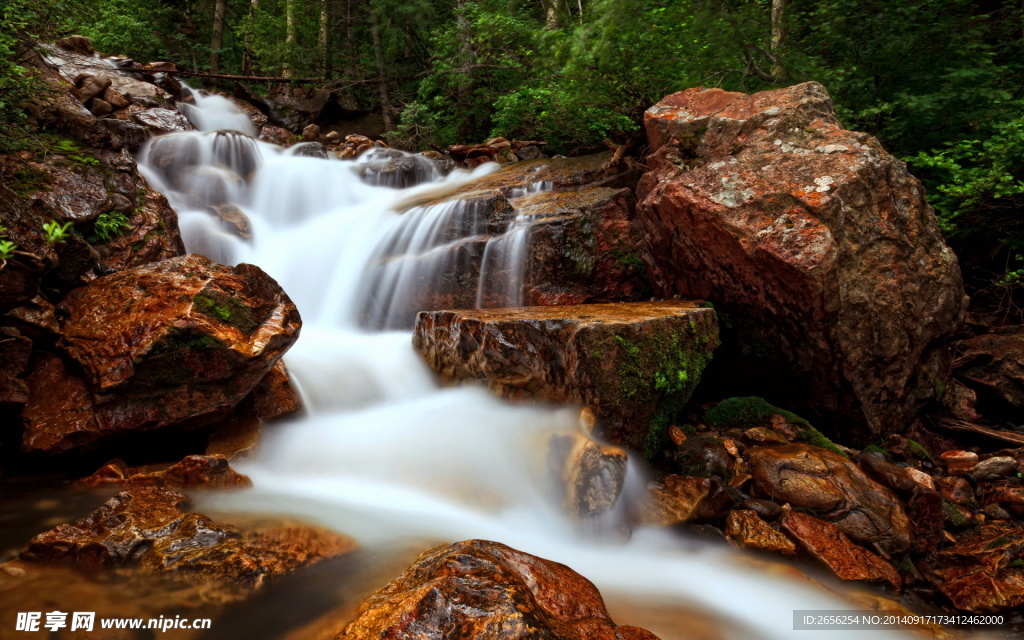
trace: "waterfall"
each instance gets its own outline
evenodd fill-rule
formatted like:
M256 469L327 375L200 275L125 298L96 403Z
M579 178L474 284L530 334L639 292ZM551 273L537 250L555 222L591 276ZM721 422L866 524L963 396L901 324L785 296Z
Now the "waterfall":
M155 138L139 156L140 169L178 211L186 247L224 263L256 263L278 280L297 304L305 322L301 337L285 359L304 401L304 413L265 428L258 457L237 466L255 482L252 491L206 497L203 508L301 516L355 537L366 548L487 538L568 565L597 584L613 612L619 602L638 601L671 608L696 610L719 620L725 638L792 638L793 609L848 609L852 606L801 581L771 575L739 552L653 528L636 530L627 542L613 535L621 514L609 514L596 532L563 514L538 463L546 436L576 429L575 409L509 404L476 387L441 389L411 346L408 318L421 302L446 292L446 278L475 278L467 305L503 298L511 305L521 302L522 264L529 240L529 221L514 212L505 223L486 219L485 203L438 202L404 210L404 202L464 184L496 168L494 164L441 176L419 165L412 180L366 178L368 163L382 161L378 154L359 162L296 156L247 136L239 114L227 100L199 96L183 111L201 131ZM645 490L644 469L634 461L628 470L627 498ZM664 640L691 638L688 628L655 629ZM249 238L227 221L246 219ZM843 633L821 631L814 638L847 638ZM877 640L902 636L893 632L876 631ZM475 260L480 273L458 272ZM546 185L524 185L521 195ZM618 616L618 624L644 624Z

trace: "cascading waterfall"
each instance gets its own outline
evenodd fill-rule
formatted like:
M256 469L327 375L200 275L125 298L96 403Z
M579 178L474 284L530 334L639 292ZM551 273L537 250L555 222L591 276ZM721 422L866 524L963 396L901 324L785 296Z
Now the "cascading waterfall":
M479 388L440 389L411 347L409 331L371 331L363 327L407 328L410 310L457 272L465 255L483 257L476 303L501 290L515 304L522 285L521 265L528 240L528 221L516 215L501 228L490 228L481 209L447 202L396 212L398 204L423 191L464 183L494 168L429 177L434 183L411 186L363 179L364 163L294 156L242 134L208 131L157 137L140 156L140 168L155 187L165 193L179 214L186 247L224 263L256 263L278 280L300 308L305 324L301 338L285 359L304 400L305 414L265 428L259 456L238 468L253 479L255 490L207 498L207 508L301 516L356 537L364 547L406 543L427 544L477 538L491 539L568 565L597 584L612 610L625 599L699 610L720 619L724 635L731 638L790 638L793 609L849 609L849 605L801 583L773 577L747 563L739 553L658 530L636 530L628 542L588 531L561 512L540 469L541 445L547 435L575 430L575 410L507 404ZM228 128L245 133L230 102L198 96L185 113L199 129ZM643 469L631 462L627 493L644 490ZM665 640L689 638L687 628L652 628ZM250 237L238 233L238 214L247 222ZM815 637L847 637L839 632L819 632ZM892 632L874 632L879 639L900 637ZM619 624L644 624L638 620L618 619ZM512 281L496 282L512 271Z

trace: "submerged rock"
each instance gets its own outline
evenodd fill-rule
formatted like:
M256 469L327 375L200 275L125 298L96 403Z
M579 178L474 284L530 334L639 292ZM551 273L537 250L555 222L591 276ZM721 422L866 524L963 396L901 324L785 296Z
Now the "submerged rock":
M748 462L757 492L778 502L789 502L795 507L806 509L830 522L856 541L875 544L887 552L902 552L910 547L910 523L897 497L888 489L867 477L852 461L836 453L812 445L795 444L791 445L753 448L749 453Z
M259 587L268 579L352 550L355 545L351 540L319 528L291 526L242 530L231 525L218 523L203 515L186 511L190 504L188 496L162 487L138 487L121 492L91 514L70 524L62 524L33 538L21 555L23 559L36 562L67 563L84 570L104 568L134 568L146 573L175 575L189 581L209 582L249 589Z
M218 265L199 255L190 255L106 276L72 292L62 306L67 317L62 329L62 344L82 375L54 355L42 356L29 378L30 397L23 414L27 426L22 444L28 450L56 453L130 431L151 429L187 422L194 425L224 415L255 388L298 337L301 321L296 308L276 282L255 266L243 264L234 268Z
M717 344L718 333L714 310L689 302L667 301L659 302L425 312L419 314L413 338L414 346L445 383L478 380L505 397L581 403L592 408L604 437L652 455L659 449L671 418L687 402Z
M337 640L377 640L381 638L429 640L456 638L467 640L586 640L599 638L610 640L658 640L653 634L635 627L616 626L609 616L599 593L592 583L566 566L520 552L495 542L475 540L432 548L420 555L406 572L368 598L361 606L355 619L337 636Z
M765 379L800 395L793 397L822 413L839 414L864 431L876 434L895 432L947 383L949 360L944 341L963 319L965 298L956 258L944 242L921 184L871 136L844 130L836 118L831 100L820 84L808 83L752 95L696 88L671 95L646 112L645 123L653 156L638 189L638 219L646 234L647 264L657 294L709 299L726 311L738 334L734 339L745 355L733 363L738 367L754 356L764 361Z

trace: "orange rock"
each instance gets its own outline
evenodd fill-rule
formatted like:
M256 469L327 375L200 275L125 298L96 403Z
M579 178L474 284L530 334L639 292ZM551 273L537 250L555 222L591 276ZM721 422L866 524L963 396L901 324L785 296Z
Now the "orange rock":
M754 510L732 510L727 517L725 533L728 538L743 548L774 552L786 555L792 555L796 553L796 546L786 535L776 530L761 519Z
M302 322L294 305L273 279L256 267L244 264L234 268L214 264L202 256L190 255L105 276L72 292L62 305L68 317L62 327L62 345L84 374L81 378L54 355L41 358L29 377L30 396L22 415L27 423L22 445L29 451L62 452L128 431L157 428L188 422L192 425L222 417L250 393L296 339Z
M671 475L666 477L662 484L653 486L648 493L647 501L641 508L641 523L662 526L671 526L711 516L717 511L714 498L718 487L711 479Z
M361 606L355 619L337 635L337 640L379 640L383 638L416 638L420 640L444 640L457 638L477 640L518 640L526 638L546 638L552 640L658 640L653 634L635 627L617 627L609 617L599 593L592 583L566 566L520 552L495 542L474 540L432 548L420 555L406 572L368 598Z
M894 567L880 557L852 543L838 527L808 515L792 511L782 514L781 527L795 539L804 549L841 579L885 583L898 591L903 581Z

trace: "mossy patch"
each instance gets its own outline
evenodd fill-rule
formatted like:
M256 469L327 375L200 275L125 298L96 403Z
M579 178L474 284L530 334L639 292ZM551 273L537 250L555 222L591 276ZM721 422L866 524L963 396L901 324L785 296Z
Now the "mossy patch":
M684 407L711 358L714 338L713 330L705 330L693 322L682 328L659 327L644 335L641 342L636 338L617 334L602 351L616 354L619 393L626 400L640 404L655 403L658 409L648 426L642 445L643 454L650 459L660 450L669 425L678 412Z
M247 334L255 330L261 324L253 315L253 309L234 298L219 292L208 292L204 291L193 297L192 301L196 310L204 315L211 317L236 328Z
M805 419L789 411L776 407L759 396L728 398L706 412L705 421L708 425L720 430L735 429L748 429L754 427L771 427L773 415L781 415L786 422L798 428L797 441L820 447L848 457L846 453Z
M943 520L949 527L955 530L960 530L968 528L974 524L973 520L969 519L959 510L955 504L943 498L942 504Z

